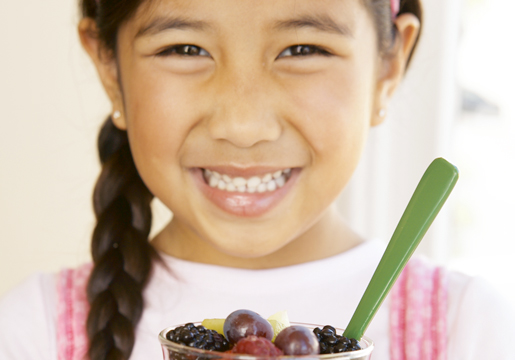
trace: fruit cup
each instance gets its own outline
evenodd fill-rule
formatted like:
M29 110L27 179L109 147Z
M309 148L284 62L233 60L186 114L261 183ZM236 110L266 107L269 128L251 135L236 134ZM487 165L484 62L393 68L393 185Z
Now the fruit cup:
M171 330L182 325L177 325L163 330L159 335L159 339L162 348L164 360L268 360L271 358L266 356L256 356L244 354L238 354L203 350L179 344L166 339L166 334ZM331 354L307 355L301 356L285 355L273 357L274 359L281 360L306 359L315 360L369 360L374 347L373 342L368 338L363 336L359 343L362 349L354 351ZM305 326L313 330L318 325L295 323L291 325L300 325ZM343 329L336 329L339 334L343 333ZM200 323L193 323L196 325L200 325ZM318 326L321 328L324 326Z

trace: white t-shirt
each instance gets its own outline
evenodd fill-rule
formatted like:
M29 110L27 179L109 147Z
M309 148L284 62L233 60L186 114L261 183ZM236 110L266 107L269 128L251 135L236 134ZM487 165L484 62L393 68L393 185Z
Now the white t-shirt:
M157 334L166 327L192 321L200 321L205 318L223 318L233 311L239 309L250 309L266 317L278 311L287 310L291 321L345 327L358 303L385 248L382 242L370 241L344 253L323 260L292 266L267 270L246 270L194 263L162 255L171 272L158 265L144 293L145 307L142 318L137 328L136 341L130 360L161 360L162 356ZM515 352L511 347L511 342L515 335L515 315L509 304L500 299L493 289L481 279L473 278L455 272L450 274L449 285L448 330L448 360L515 359ZM56 309L55 276L50 274L38 274L31 277L0 300L0 360L57 360L56 339ZM376 342L373 358L379 360L389 360L389 302L388 297L365 334Z

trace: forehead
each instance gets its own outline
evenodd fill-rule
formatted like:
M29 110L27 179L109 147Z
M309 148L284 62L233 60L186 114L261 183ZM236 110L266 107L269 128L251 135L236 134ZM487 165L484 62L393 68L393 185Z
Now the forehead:
M135 35L148 31L156 30L170 19L178 19L196 25L201 30L216 32L238 29L242 32L246 29L269 31L299 29L306 25L315 24L319 30L325 30L329 32L338 32L348 35L352 35L363 21L363 17L368 17L362 0L148 0L143 3L129 23ZM368 20L366 25L370 26Z

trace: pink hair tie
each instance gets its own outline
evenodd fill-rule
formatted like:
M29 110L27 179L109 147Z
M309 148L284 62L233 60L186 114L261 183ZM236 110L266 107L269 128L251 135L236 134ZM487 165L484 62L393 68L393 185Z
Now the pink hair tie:
M397 16L400 10L400 0L390 0L391 10L392 19L395 19Z

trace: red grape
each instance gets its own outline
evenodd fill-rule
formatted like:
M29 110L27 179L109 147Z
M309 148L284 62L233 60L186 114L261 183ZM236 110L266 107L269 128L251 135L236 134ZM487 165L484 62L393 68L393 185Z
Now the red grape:
M227 340L228 340L232 343L236 343L241 339L253 335L266 338L272 340L274 333L272 326L268 321L255 312L248 310L237 310L230 314L226 319L224 325L224 334Z
M283 351L285 355L313 355L319 353L319 343L317 338L309 328L297 325L293 325L282 330L277 336L275 340L275 345Z

